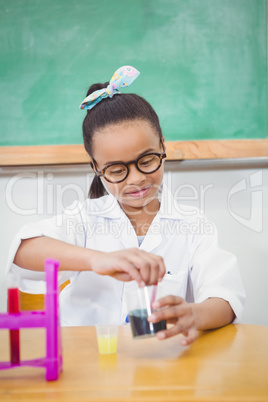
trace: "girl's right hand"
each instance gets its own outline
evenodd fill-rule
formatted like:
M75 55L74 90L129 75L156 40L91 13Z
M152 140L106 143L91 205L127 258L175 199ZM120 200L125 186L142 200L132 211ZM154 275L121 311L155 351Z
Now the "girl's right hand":
M122 281L127 281L136 280L140 286L151 285L157 282L161 281L166 271L163 259L162 257L155 255L137 248L132 248L111 252L106 252L94 251L94 256L91 262L91 269L98 274L103 275L108 275Z

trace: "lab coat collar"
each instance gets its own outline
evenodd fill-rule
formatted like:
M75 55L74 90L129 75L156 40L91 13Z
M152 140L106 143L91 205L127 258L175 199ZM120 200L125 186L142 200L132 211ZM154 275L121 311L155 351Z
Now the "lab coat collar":
M187 215L187 206L183 206L183 208L181 208L179 203L178 202L174 197L172 193L165 183L164 185L163 183L161 194L161 201L160 209L158 214L159 214L160 219L164 219L181 220L185 219Z
M89 215L93 215L106 218L109 219L118 219L122 217L122 211L120 206L115 198L110 194L97 199L89 200L88 201L87 214Z
M119 238L124 248L138 247L138 242L136 234L132 225L125 213L124 213L115 197L111 193L96 200L89 200L88 204L87 213L88 215L92 215L102 217L106 220L115 220L114 224L119 226L117 229L120 234Z
M176 205L176 201L173 196L171 192L164 183L161 187L159 195L160 205L160 209L158 212L149 228L147 233L142 243L140 248L146 251L150 252L160 244L162 240L162 231L158 229L160 229L162 225L161 220L166 219L180 220L184 218L179 209L178 205Z
M159 230L161 226L159 212L155 217L149 228L143 241L140 247L143 250L150 252L155 248L161 243L162 239L161 231Z
M165 219L181 220L186 218L180 210L179 205L180 204L176 204L176 201L171 192L165 184L163 184L160 189L159 198L161 204L159 210L150 226L146 235L140 247L140 249L144 250L148 252L152 252L162 241L162 235L160 229L162 225L160 220ZM122 210L118 203L119 210L116 212L120 215L121 221L121 231L122 235L120 237L121 244L126 248L133 247L138 247L138 242L136 234L132 225L127 217Z

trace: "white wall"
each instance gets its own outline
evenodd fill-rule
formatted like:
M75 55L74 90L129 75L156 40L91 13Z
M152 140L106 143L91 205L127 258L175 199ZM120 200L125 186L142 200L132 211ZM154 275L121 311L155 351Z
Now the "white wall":
M203 161L167 162L165 180L180 201L193 206L198 206L211 219L217 224L221 246L237 255L247 294L244 322L268 326L268 315L267 311L268 297L268 160L263 158L257 160L231 161ZM9 246L14 235L24 223L36 220L59 213L62 206L67 206L76 198L84 199L87 195L92 175L90 168L84 164L74 166L61 166L25 168L1 168L0 173L0 205L2 213L1 217L0 270L0 311L6 311L6 281L4 275Z

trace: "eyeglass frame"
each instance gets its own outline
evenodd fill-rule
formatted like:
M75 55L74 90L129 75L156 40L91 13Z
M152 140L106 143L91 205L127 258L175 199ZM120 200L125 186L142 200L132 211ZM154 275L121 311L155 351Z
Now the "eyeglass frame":
M134 163L138 171L144 174L150 174L154 173L158 170L159 170L162 165L162 160L166 158L167 157L164 145L162 141L161 140L161 144L163 148L163 152L162 153L152 152L144 154L139 157L135 160L134 160L127 162L114 162L108 165L100 171L97 169L95 160L92 157L92 160L95 172L98 177L102 177L108 182L113 184L117 184L122 182L128 177L129 173L129 165ZM124 179L117 181L112 181L108 180L105 176L105 171L110 167L116 165L122 165L126 167L127 171L127 173ZM146 156L150 156L148 155L155 155L159 157L159 165L156 169L151 172L145 172L140 169L138 165L139 160Z

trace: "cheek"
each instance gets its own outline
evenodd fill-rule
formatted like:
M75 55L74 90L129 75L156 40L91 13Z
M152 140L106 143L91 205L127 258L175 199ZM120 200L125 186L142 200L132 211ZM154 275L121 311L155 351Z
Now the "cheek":
M164 173L164 169L163 164L160 169L156 172L155 173L154 181L157 183L161 184L161 183L163 179Z
M118 197L122 191L123 187L123 185L119 183L117 184L113 184L108 182L103 179L102 178L102 183L104 187L105 187L107 191L117 198L119 198Z

